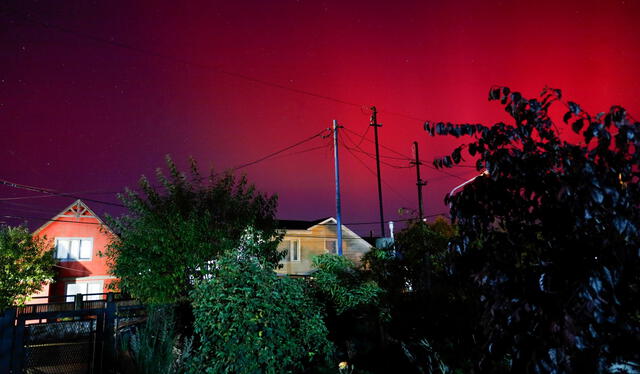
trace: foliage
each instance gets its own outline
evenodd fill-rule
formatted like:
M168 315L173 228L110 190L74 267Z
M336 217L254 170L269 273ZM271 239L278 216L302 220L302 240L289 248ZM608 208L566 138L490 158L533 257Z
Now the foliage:
M357 367L357 372L375 369L381 357L378 352L380 336L379 331L380 321L387 317L384 310L379 308L379 302L382 295L382 289L370 278L368 273L359 268L348 258L332 254L324 254L313 258L312 263L316 270L309 282L308 291L323 308L325 312L325 322L330 332L329 337L336 347L338 358L350 364L350 368Z
M159 373L168 374L181 373L185 372L185 362L190 357L191 349L191 338L183 338L175 333L174 324L174 314L171 306L149 307L146 324L132 334L127 348L131 351L137 372L141 374L154 374Z
M386 274L390 276L384 278L380 277L379 281L384 283L387 289L396 293L401 293L408 290L421 294L431 291L433 276L443 276L445 268L448 242L455 233L455 228L443 219L441 217L433 223L428 225L419 221L411 223L407 228L396 235L396 240L393 247L385 250L377 249L368 255L365 260L368 265L378 271L384 271L382 262L377 264L376 260L382 260L386 266L396 267L393 269L386 269ZM390 270L394 274L389 274Z
M403 355L397 360L405 362L404 372L430 372L447 371L445 361L451 369L459 369L466 373L470 370L473 357L474 337L479 311L475 286L465 277L451 271L455 260L448 250L448 244L456 235L457 229L442 217L430 224L419 221L411 222L407 228L396 234L394 246L383 249L375 248L364 257L365 266L379 285L384 289L383 307L388 309L391 318L385 325L386 339L390 344L386 351L399 351Z
M493 87L490 92L489 100L499 100L515 121L515 125L498 123L490 127L471 124L427 123L424 128L432 135L473 136L474 140L457 148L448 156L435 160L435 167L449 167L461 162L463 149L477 159L477 169L487 171L457 194L446 198L451 205L451 216L459 227L460 237L451 246L468 265L455 271L470 274L481 289L484 309L482 324L486 334L481 369L490 372L492 363L507 361L513 373L537 372L604 372L615 362L640 360L640 351L634 348L640 346L640 258L639 249L640 197L640 123L633 123L624 108L615 105L607 112L592 116L575 103L569 102L563 121L584 140L577 144L559 138L556 126L546 112L552 103L562 102L561 90L545 89L539 99L527 99L505 87Z
M366 279L351 260L345 257L332 254L324 254L313 258L312 265L317 270L313 275L313 285L317 291L323 294L319 297L326 303L329 303L331 308L335 310L338 315L350 310L363 306L376 304L382 291L374 281Z
M421 339L418 343L411 346L403 342L401 345L403 351L407 357L415 366L420 374L447 374L451 372L445 363L443 363L438 354L429 343L427 339Z
M109 224L118 235L107 249L106 254L113 275L120 279L118 287L145 302L160 304L185 301L196 280L205 278L208 272L207 265L225 251L237 247L248 227L254 227L262 233L263 239L258 246L253 247L257 256L268 266L275 267L282 256L276 249L279 236L276 231L275 214L277 200L275 196L268 197L257 192L254 187L249 185L245 177L236 178L230 173L221 175L212 173L206 178L201 175L196 163L192 159L189 175L180 172L171 159L167 156L168 177L158 170L157 179L163 190L154 186L143 176L140 181L141 194L128 190L120 198L128 210L127 214L119 218L108 218Z
M26 227L20 227L0 226L0 311L11 306L24 304L30 296L39 291L46 282L50 282L53 277L53 266L55 262L51 245L45 238L33 237Z
M195 331L199 338L199 344L191 364L191 373L287 373L298 372L324 363L332 352L332 345L327 339L328 332L317 307L304 293L304 285L301 280L277 276L270 268L264 266L254 257L243 252L232 252L219 258L209 279L201 281L191 294L195 318Z

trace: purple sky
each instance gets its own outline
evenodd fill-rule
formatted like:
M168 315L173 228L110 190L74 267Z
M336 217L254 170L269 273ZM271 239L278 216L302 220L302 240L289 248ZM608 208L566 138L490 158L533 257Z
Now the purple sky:
M563 89L565 97L596 113L616 103L640 114L638 71L640 63L639 1L396 1L392 2L358 1L49 1L9 0L0 15L0 178L115 203L113 193L134 185L141 174L152 175L168 153L182 166L193 155L204 168L227 169L259 158L321 131L336 119L349 130L354 141L367 129L370 104L379 107L381 145L410 156L412 141L419 141L422 160L429 161L452 150L457 143L448 138L429 138L422 129L422 120L491 123L510 120L499 104L486 102L487 93L492 84L506 85L532 98L547 85ZM276 158L242 169L261 191L280 195L279 216L284 219L312 219L335 214L333 164L329 140L317 138L289 151L295 152L326 145L320 149ZM343 223L378 221L376 177L342 147ZM383 166L382 173L386 219L398 219L398 208L416 209L415 169ZM42 194L0 186L0 216L50 217L71 202L72 198L3 199ZM423 166L422 175L430 182L425 191L425 214L444 213L443 194L475 173L470 167L450 170L457 178ZM302 90L356 104L348 105L242 79L237 74L297 90ZM110 206L88 202L98 213L119 212ZM375 161L361 153L356 153L369 168L375 171ZM386 158L393 166L408 167L408 161ZM353 226L361 234L379 226ZM360 147L373 153L372 143L365 139ZM25 220L4 218L0 220L14 224ZM383 156L399 156L383 147ZM42 223L31 217L30 227Z

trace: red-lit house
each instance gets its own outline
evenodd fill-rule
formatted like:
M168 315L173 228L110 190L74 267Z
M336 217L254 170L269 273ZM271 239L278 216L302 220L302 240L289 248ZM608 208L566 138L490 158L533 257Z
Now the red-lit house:
M45 237L55 245L54 255L57 260L54 282L43 289L37 296L53 296L83 294L91 294L107 292L107 287L115 278L108 273L106 258L99 256L99 252L104 252L113 234L100 218L81 200L77 200L34 232L34 236ZM99 299L101 296L87 296L85 300ZM73 296L67 298L67 301L73 301Z

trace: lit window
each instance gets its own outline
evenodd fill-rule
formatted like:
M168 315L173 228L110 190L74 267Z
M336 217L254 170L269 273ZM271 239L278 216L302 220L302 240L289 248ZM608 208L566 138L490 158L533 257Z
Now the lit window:
M325 250L331 253L335 254L337 250L337 240L325 240Z
M76 294L90 295L84 297L84 301L98 300L102 300L103 286L103 281L97 282L91 282L69 283L66 284L66 296L67 294L66 302L73 302Z
M91 260L93 247L93 238L56 238L56 258L65 261Z

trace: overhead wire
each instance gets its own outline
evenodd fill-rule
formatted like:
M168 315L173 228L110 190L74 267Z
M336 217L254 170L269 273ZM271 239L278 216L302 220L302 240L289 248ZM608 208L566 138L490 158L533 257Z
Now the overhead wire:
M288 153L276 156L270 159L278 159L282 158L310 152L317 150L330 148L332 146L331 142L327 142L323 145L317 146L302 150Z
M8 201L19 200L34 199L54 197L57 195L48 194L43 195L36 195L24 196L8 197L4 197L0 198L0 201ZM117 194L122 192L120 191L105 191L101 192L93 191L76 191L69 193L76 194L94 194L98 195L103 194Z
M284 148L271 153L267 155L250 162L245 163L232 168L232 170L238 170L258 163L264 161L284 152L314 139L320 136L328 130L323 128L323 130L313 135L299 141L292 145L288 146Z
M440 168L436 168L436 167L426 163L421 163L426 167L444 174L464 181L464 178L446 171ZM403 156L402 158L397 159L402 160L414 161L413 159L407 156L402 154L402 153L391 148L386 146L380 145L382 147L398 155ZM352 130L344 128L347 131L360 136ZM373 140L365 139L370 142L375 143ZM379 157L385 157L384 155ZM381 163L383 162L381 159Z
M176 62L182 64L208 70L247 81L300 94L335 102L346 105L362 108L362 104L352 102L339 98L292 87L239 73L234 72L223 69L219 66L212 65L160 53L132 46L127 44L80 32L69 28L40 21L24 15L12 10L14 15L18 16L27 22L46 28L88 39L99 43L106 44L138 53ZM7 181L0 180L0 184L48 194L33 198L38 198L48 196L56 196L78 198L97 203L120 207L125 205L82 197L74 193L61 193L40 188L36 188ZM305 139L295 144L248 163L237 166L231 170L238 170L272 158L284 152L308 141L320 135L321 133ZM399 112L385 110L379 112L422 122L426 120ZM381 147L401 156L398 160L412 160L409 156L381 144ZM369 126L363 134L356 134L361 137L355 149L359 148L364 140L372 141L366 138L369 128ZM440 172L459 179L463 178L440 169L426 165L429 167ZM292 155L316 150L325 147L320 146L303 151L292 153ZM365 166L367 165L355 155L350 148L346 148L354 157ZM381 161L389 167L404 168L385 162ZM401 195L385 182L385 185L404 199ZM359 149L361 153L370 156L366 151ZM380 156L384 158L394 158L391 156ZM348 147L343 141L343 146ZM372 170L366 167L370 172Z
M97 203L107 205L119 207L125 207L124 205L117 203L110 202L79 196L75 194L69 193L61 193L56 191L43 188L39 187L31 186L13 182L6 180L0 179L0 185L37 192L58 196L65 197L69 197Z
M375 155L365 151L363 149L356 145L352 138L350 137L348 133L344 133L345 136L354 147L354 148L349 147L346 143L343 144L345 147L364 154L369 157L375 160L376 159ZM387 166L389 166L397 169L401 169L412 168L413 166L411 165L403 166L392 164L383 160L380 160L381 163ZM379 156L382 157L384 156Z
M372 170L368 165L354 153L353 153L351 149L345 145L344 141L340 139L340 142L351 155L364 167L369 171L372 175L377 176L377 173ZM399 197L405 202L409 204L412 204L399 192L392 186L390 184L383 180L381 180L383 184L387 187L395 194Z
M38 217L32 216L0 215L0 218L23 219L33 219L42 221L67 223L89 225L106 226L106 224L98 222L89 222L59 219ZM342 225L347 226L369 225L380 224L382 221L371 221L367 222L352 222L342 223ZM382 223L388 223L389 221L398 222L405 222L416 221L416 218L409 218L405 219L398 219L388 220ZM447 217L447 213L442 212L442 213L433 214L424 216L424 218L429 218L441 216ZM336 223L320 223L309 225L312 226L336 226ZM283 227L278 229L287 229Z
M218 73L256 83L301 94L360 108L364 107L364 105L339 98L292 87L239 73L226 70L214 65L206 64L186 59L160 53L129 45L128 44L84 33L58 25L52 24L34 19L7 7L15 15L30 23L46 28L88 39L96 42L110 45L138 53L147 55L203 69L214 71ZM424 119L399 112L384 110L378 112L401 117L425 123ZM379 146L403 157L402 160L411 160L411 158L404 154L384 145ZM445 174L455 177L455 175L434 167L431 168ZM361 136L360 143L364 140L372 141L366 138L367 129L364 134L357 134ZM252 165L253 163L245 165L240 165L234 169L237 169ZM259 162L263 160L256 160L255 163Z
M126 208L126 206L122 204L101 200L90 198L74 193L59 192L55 190L41 187L34 186L13 182L8 180L0 179L0 185L14 188L43 193L46 195L28 196L15 198L11 197L7 198L1 198L0 201L17 199L40 198L48 196L68 197L85 201L124 208ZM247 167L277 156L286 151L296 147L320 136L328 130L325 129L317 133L294 144L278 150L258 159L238 166L231 170L236 170ZM289 155L294 155L300 153L309 152L317 149L324 148L328 145L324 145L288 154ZM281 155L282 158L288 155Z
M93 222L74 221L68 220L64 220L47 218L30 216L25 216L5 215L0 215L1 218L18 219L31 219L43 221L54 222L61 222L78 224L93 225L102 225L104 224Z

